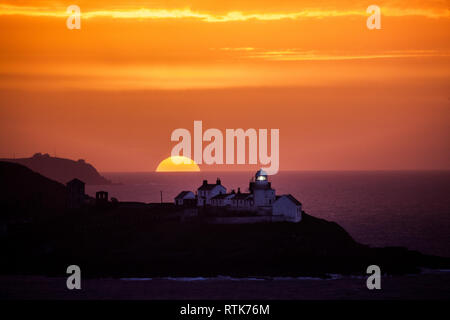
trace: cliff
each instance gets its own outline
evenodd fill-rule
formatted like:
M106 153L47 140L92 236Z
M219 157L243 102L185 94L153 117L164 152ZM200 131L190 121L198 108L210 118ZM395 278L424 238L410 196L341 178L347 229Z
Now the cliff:
M44 208L49 209L61 209L65 208L66 190L65 186L60 183L47 178L22 165L14 163L0 161L0 201L4 212L10 213L14 216L20 215L27 216L28 214Z
M73 210L64 210L65 187L59 183L48 179L19 164L0 162L0 201L6 208L0 217L13 217L5 220L0 248L3 255L0 264L0 274L41 274L65 276L67 265L74 264L80 265L84 275L91 277L148 277L171 276L210 276L225 275L241 277L254 276L314 276L325 277L329 274L365 274L367 267L373 264L380 266L383 273L394 274L406 274L419 272L421 268L450 269L450 259L426 255L400 247L374 248L358 243L338 224L314 217L304 213L302 221L298 223L279 222L275 223L216 225L205 224L201 222L181 223L163 219L171 212L165 212L158 206L139 207L135 208L115 206L98 207L94 206ZM15 219L15 213L32 212L31 219Z
M151 217L156 213L129 209L113 209L102 211L92 208L64 214L60 217L30 225L16 233L10 233L1 250L5 253L5 263L0 268L0 272L21 274L27 273L63 276L67 265L75 263L81 267L86 277L120 277L215 276L222 275L239 277L304 276L326 277L330 274L357 274L364 275L368 266L374 264L379 266L384 274L407 274L420 272L420 268L432 268L449 269L450 259L426 255L400 247L384 248L373 248L357 243L340 225L304 214L304 219L299 223L268 223L237 225L206 225L198 223L159 222Z
M62 158L52 157L47 154L42 154L38 153L29 158L9 159L0 159L0 161L5 161L17 163L25 166L36 172L37 172L51 179L59 182L65 184L72 179L77 178L83 181L87 184L96 185L110 184L111 182L101 176L95 168L90 164L81 159L77 161Z

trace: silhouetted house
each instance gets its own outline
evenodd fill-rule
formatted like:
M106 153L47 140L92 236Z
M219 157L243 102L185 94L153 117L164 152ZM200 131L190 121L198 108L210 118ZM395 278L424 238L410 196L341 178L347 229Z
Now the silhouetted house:
M191 205L196 203L196 199L194 193L191 191L181 191L175 198L175 204L178 206L182 206Z
M298 222L302 219L302 205L296 198L289 194L285 194L287 195L277 196L275 201L272 207L272 214L275 216L284 216L287 221Z
M104 206L108 204L108 192L104 191L97 191L96 194L96 205L99 206Z
M210 205L211 203L211 199L217 195L220 194L224 194L226 193L226 189L225 187L221 185L221 180L217 179L215 184L208 184L208 180L203 180L203 184L197 189L197 206L201 206Z
M80 180L75 178L67 183L66 185L67 195L67 207L70 208L78 208L82 207L85 201L86 196L85 193L85 184L84 182Z

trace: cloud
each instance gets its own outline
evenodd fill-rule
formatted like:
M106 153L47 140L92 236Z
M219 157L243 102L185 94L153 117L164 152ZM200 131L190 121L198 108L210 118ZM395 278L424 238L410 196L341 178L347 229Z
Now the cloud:
M82 18L86 19L99 18L126 19L193 19L212 23L246 21L254 20L263 21L274 21L288 19L292 20L314 18L342 17L357 16L367 16L364 6L358 8L342 10L312 9L288 12L252 12L232 11L221 14L217 14L209 12L193 10L189 8L171 9L136 8L118 9L103 9L84 11L81 7ZM50 17L59 18L68 16L65 7L50 7L20 6L14 5L0 4L0 15L14 15L38 17ZM382 15L395 17L408 16L420 16L430 18L450 18L450 9L406 8L382 7Z

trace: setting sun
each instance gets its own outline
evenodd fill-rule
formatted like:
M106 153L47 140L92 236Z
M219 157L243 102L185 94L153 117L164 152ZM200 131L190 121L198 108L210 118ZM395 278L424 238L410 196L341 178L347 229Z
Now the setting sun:
M167 158L159 163L158 167L156 168L156 172L196 172L201 171L199 167L194 161L189 158L182 156L173 156Z

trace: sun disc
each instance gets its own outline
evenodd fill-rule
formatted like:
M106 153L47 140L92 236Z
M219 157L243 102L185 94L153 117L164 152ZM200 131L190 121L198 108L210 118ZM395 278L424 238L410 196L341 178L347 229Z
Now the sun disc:
M199 166L191 159L187 157L181 156L171 156L161 161L156 169L156 172L196 172L200 171Z

